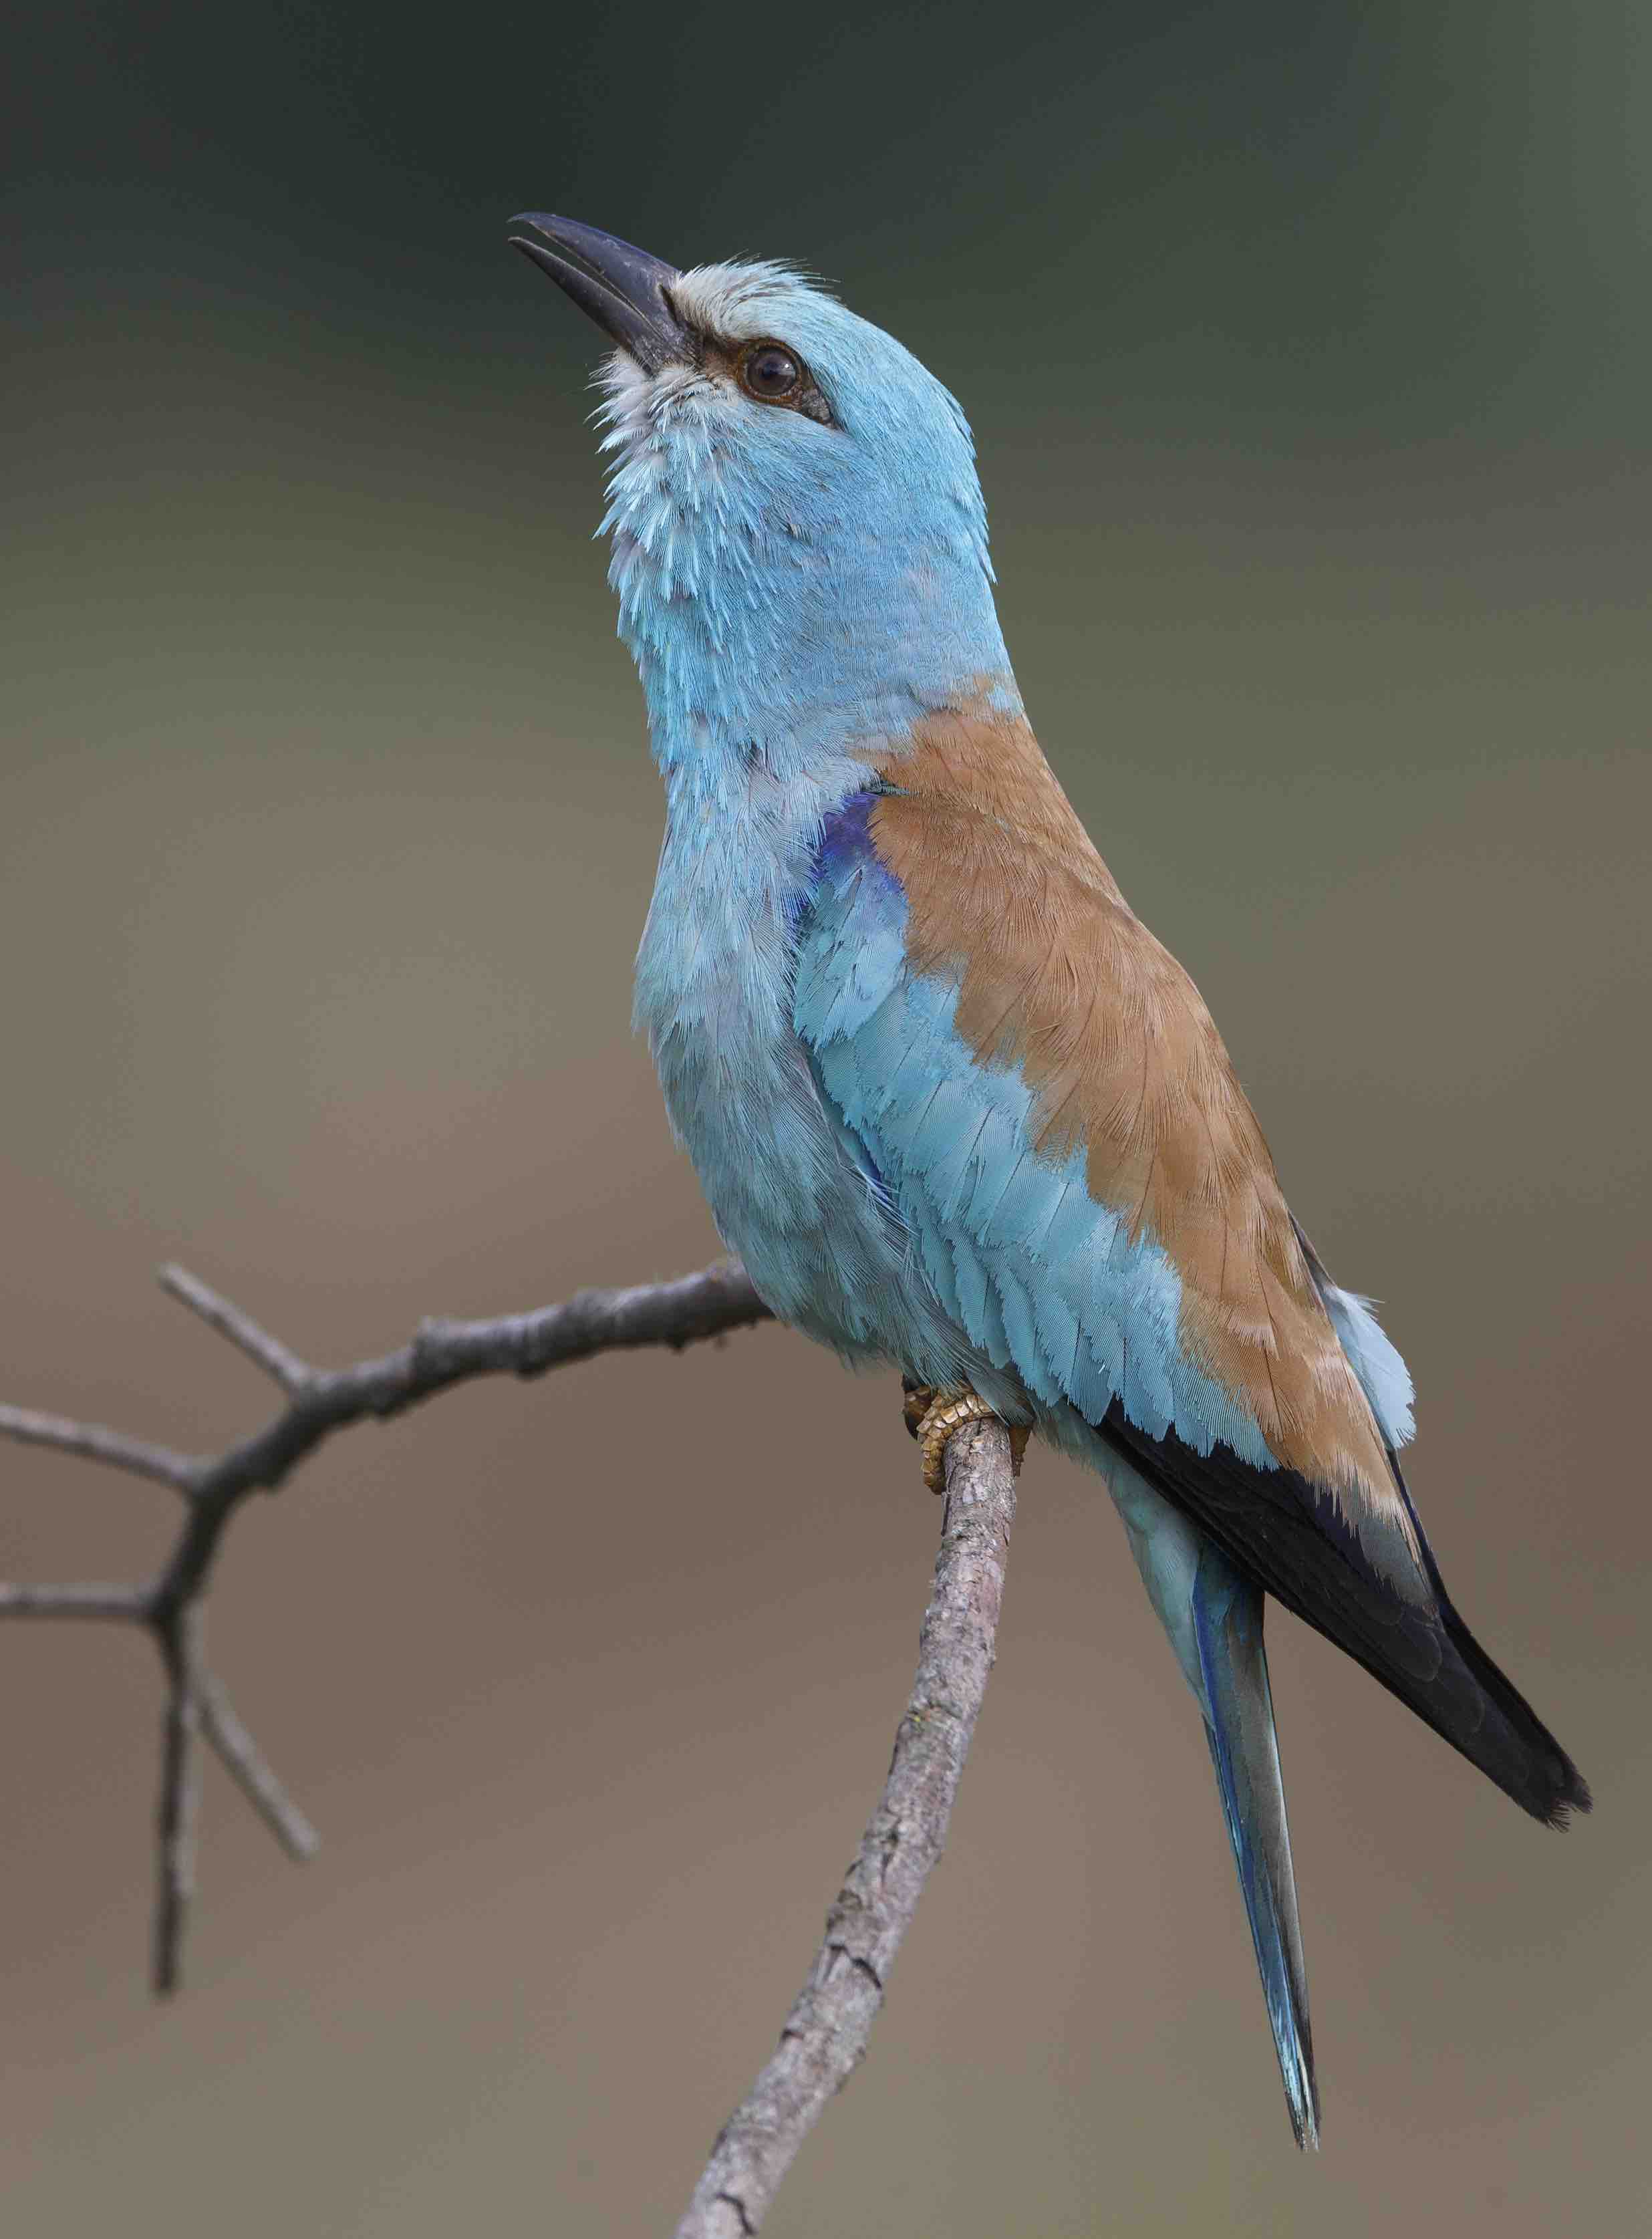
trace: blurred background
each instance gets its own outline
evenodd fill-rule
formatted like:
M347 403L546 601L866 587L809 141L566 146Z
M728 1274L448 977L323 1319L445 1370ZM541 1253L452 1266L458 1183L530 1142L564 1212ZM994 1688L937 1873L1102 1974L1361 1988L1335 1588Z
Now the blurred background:
M1545 1836L1318 1638L1277 1611L1271 1631L1326 2104L1323 2156L1293 2153L1201 1734L1099 1486L1041 1453L1027 1470L997 1672L952 1833L862 2071L809 2143L769 2227L778 2239L1148 2239L1148 2235L1625 2234L1647 2228L1649 1518L1639 1405L1647 1333L1650 54L1643 10L1511 0L864 10L248 5L53 6L12 19L3 148L4 739L0 749L0 1395L205 1447L262 1419L268 1391L150 1286L175 1255L326 1363L390 1346L425 1312L488 1313L700 1264L716 1245L627 1018L661 810L604 577L585 323L503 243L510 212L558 208L684 262L745 251L804 259L950 382L977 429L1009 639L1038 731L1125 890L1212 1002L1305 1225L1340 1279L1377 1294L1422 1392L1414 1488L1456 1598L1596 1784L1594 1821ZM716 2127L771 2044L884 1770L938 1527L887 1380L865 1384L772 1328L680 1359L639 1357L449 1395L418 1416L347 1436L234 1530L210 1609L216 1664L327 1843L294 1869L211 1768L187 1994L162 2011L143 1990L159 1691L145 1644L97 1627L5 1628L0 2185L11 2234L624 2235L669 2229ZM0 1452L0 1576L139 1576L175 1523L159 1490L21 1449Z

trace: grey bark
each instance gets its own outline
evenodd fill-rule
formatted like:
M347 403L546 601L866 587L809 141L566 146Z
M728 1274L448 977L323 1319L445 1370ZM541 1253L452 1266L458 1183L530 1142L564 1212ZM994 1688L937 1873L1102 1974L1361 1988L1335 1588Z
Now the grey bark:
M567 1302L534 1312L479 1321L428 1320L400 1351L331 1372L312 1367L239 1309L178 1267L161 1271L162 1286L270 1376L285 1395L285 1405L262 1429L215 1456L188 1456L106 1428L21 1408L0 1405L0 1437L95 1460L169 1485L183 1498L184 1517L168 1558L155 1578L136 1584L0 1584L0 1616L93 1618L135 1623L146 1628L159 1651L166 1683L156 1822L156 1890L151 1981L157 1995L170 1995L180 1981L182 1938L194 1890L199 1744L207 1741L291 1857L308 1858L318 1845L315 1830L281 1784L203 1659L202 1630L212 1565L230 1520L250 1492L276 1490L300 1462L337 1430L368 1418L387 1418L466 1379L501 1372L527 1378L610 1349L662 1345L673 1349L770 1318L739 1263L724 1262L673 1282L578 1293Z
M154 1639L166 1680L156 1818L156 1888L151 1981L160 1996L178 1987L185 1924L194 1898L200 1747L211 1746L290 1857L309 1857L318 1837L258 1749L204 1658L204 1613L214 1561L226 1530L249 1493L276 1487L333 1432L368 1418L388 1418L473 1377L507 1372L527 1378L613 1348L663 1345L676 1349L770 1318L738 1263L722 1263L675 1282L587 1292L538 1312L480 1321L428 1321L401 1350L332 1372L312 1367L243 1312L178 1268L162 1271L164 1287L273 1379L285 1403L264 1427L215 1456L189 1456L96 1425L0 1405L0 1437L86 1458L172 1487L185 1512L169 1556L154 1578L134 1584L0 1585L0 1615L94 1618L138 1624ZM947 1446L941 1543L920 1636L918 1667L882 1794L827 1919L824 1938L771 2058L720 2134L676 2239L740 2239L758 2230L807 2132L864 2055L891 1966L941 1848L992 1660L1016 1494L1009 1434L998 1421L963 1427Z
M824 1938L774 2052L720 2134L675 2239L743 2239L758 2230L806 2136L863 2056L892 1962L945 1841L953 1802L993 1660L1016 1492L1008 1433L1000 1423L980 1421L956 1432L947 1448L945 1509L932 1591L921 1629L917 1673L896 1737L889 1773L854 1862L827 1916Z

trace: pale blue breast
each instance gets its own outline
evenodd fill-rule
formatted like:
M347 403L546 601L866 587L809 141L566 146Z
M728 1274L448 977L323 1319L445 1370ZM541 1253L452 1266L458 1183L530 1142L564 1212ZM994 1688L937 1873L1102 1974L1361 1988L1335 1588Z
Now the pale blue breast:
M713 789L685 774L672 779L667 840L636 970L636 1021L649 1040L673 1126L691 1157L720 1233L744 1260L760 1292L778 1313L853 1360L920 1360L940 1379L969 1372L965 1351L928 1292L909 1236L876 1172L826 1100L793 1017L798 928L807 905L824 810L865 778L862 765L839 761L823 781L793 775L783 784L756 758L738 775L724 765Z

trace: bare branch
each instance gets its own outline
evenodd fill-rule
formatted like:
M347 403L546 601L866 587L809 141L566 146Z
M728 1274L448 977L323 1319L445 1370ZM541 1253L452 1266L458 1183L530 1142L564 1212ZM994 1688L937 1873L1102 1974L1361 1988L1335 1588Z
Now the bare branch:
M163 1722L161 1782L156 1816L156 1898L153 1938L152 1988L157 1996L169 1996L179 1985L183 1930L195 1890L196 1833L199 1789L198 1736L199 1610L182 1611L163 1636L163 1655L168 1667L169 1688Z
M932 1593L920 1635L919 1664L883 1793L863 1836L859 1854L827 1917L824 1940L773 2054L717 2140L675 2239L748 2239L759 2228L808 2129L861 2059L883 1996L887 1974L945 1837L951 1810L992 1666L1016 1494L1009 1436L1001 1423L980 1421L954 1432L946 1452L946 1505Z
M533 1378L552 1368L611 1349L665 1345L673 1349L770 1317L739 1263L725 1262L672 1283L578 1293L571 1301L536 1312L481 1321L427 1321L410 1345L394 1353L334 1372L313 1372L286 1409L260 1432L227 1451L202 1472L196 1503L156 1590L161 1611L182 1605L202 1589L228 1518L250 1491L276 1489L295 1465L335 1431L368 1417L388 1418L468 1379L498 1372Z
M280 1384L287 1403L262 1429L213 1457L196 1459L96 1426L15 1408L0 1408L0 1435L85 1456L169 1485L190 1498L169 1557L149 1585L0 1585L0 1615L90 1617L141 1622L157 1643L168 1682L156 1824L156 1879L152 1977L156 1994L169 1996L180 1983L183 1934L195 1893L200 1744L208 1741L282 1846L295 1858L312 1856L318 1841L203 1663L203 1599L222 1537L242 1500L255 1490L274 1490L332 1432L368 1418L388 1418L466 1379L498 1372L528 1378L608 1349L686 1345L769 1318L741 1267L724 1262L673 1283L581 1292L559 1306L482 1321L428 1320L401 1350L332 1372L311 1368L239 1309L180 1268L163 1270L163 1286ZM985 1420L958 1430L946 1448L944 1525L913 1684L881 1797L826 1921L825 1937L772 2057L720 2135L676 2239L745 2239L758 2229L807 2131L863 2056L890 1968L945 1837L952 1807L991 1668L1016 1498L1010 1435L1000 1423Z
M301 1862L310 1858L319 1847L320 1837L296 1804L293 1803L236 1711L220 1682L204 1669L198 1676L196 1696L202 1733L253 1806L291 1857Z
M98 1461L169 1485L186 1494L192 1493L202 1465L196 1459L177 1452L134 1438L102 1426L12 1406L0 1405L0 1435L22 1443L43 1446Z
M162 1287L229 1341L290 1393L301 1389L313 1373L306 1364L242 1310L233 1306L181 1266L170 1263L162 1267L157 1276Z
M31 1585L0 1585L0 1616L70 1617L148 1621L150 1614L149 1597L143 1589L123 1585L99 1584Z
M0 1616L92 1617L141 1621L153 1633L168 1679L157 1826L157 1882L152 1980L158 1995L170 1994L179 1981L182 1934L193 1890L199 1741L204 1736L289 1855L306 1858L318 1845L315 1832L289 1798L200 1658L200 1618L212 1565L229 1521L250 1492L274 1489L332 1432L368 1418L388 1418L464 1380L493 1372L529 1377L607 1350L659 1345L676 1349L770 1318L739 1263L726 1261L674 1282L579 1293L562 1305L485 1321L428 1321L401 1351L328 1373L311 1368L240 1309L176 1266L162 1271L163 1286L278 1381L288 1403L263 1429L214 1457L193 1458L101 1427L12 1407L0 1407L0 1435L84 1456L169 1485L191 1497L189 1512L159 1576L150 1585L0 1585Z

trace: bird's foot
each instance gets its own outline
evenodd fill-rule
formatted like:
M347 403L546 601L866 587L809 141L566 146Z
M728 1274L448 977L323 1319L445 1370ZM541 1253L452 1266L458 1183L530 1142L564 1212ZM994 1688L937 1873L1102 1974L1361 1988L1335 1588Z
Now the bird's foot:
M967 1385L940 1390L903 1378L903 1416L910 1433L920 1445L923 1480L932 1493L944 1493L945 1448L954 1432L970 1422L1001 1419L995 1410ZM1030 1434L1030 1425L1007 1424L1013 1470L1018 1474Z

